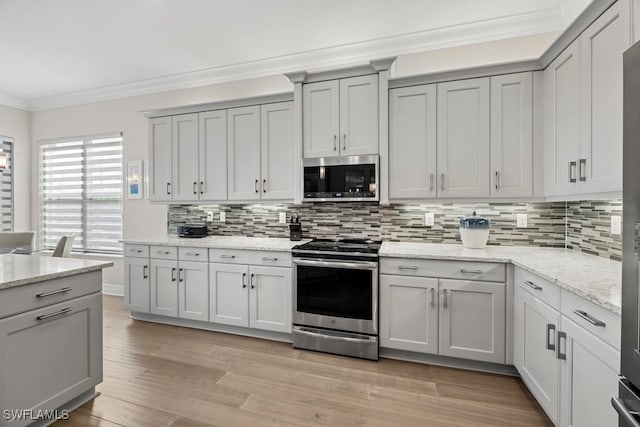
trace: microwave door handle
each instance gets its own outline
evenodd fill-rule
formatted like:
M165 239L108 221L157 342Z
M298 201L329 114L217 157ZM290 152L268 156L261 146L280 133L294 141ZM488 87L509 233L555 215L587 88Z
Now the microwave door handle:
M333 261L328 261L313 259L303 259L295 258L293 260L293 264L298 265L316 267L341 268L348 269L374 270L378 268L377 263L371 262L351 261L347 262Z

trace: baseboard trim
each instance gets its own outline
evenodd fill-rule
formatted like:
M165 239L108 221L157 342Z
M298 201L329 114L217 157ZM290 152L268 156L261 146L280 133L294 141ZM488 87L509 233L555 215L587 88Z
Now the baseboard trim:
M113 284L103 283L102 290L104 295L119 296L124 296L124 285Z

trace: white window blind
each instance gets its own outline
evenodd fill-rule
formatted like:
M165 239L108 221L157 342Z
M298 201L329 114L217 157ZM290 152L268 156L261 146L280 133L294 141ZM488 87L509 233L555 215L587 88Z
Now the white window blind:
M0 138L0 155L6 156L7 160L7 166L4 170L0 170L0 211L1 215L0 226L0 231L4 232L13 231L13 150L12 142L2 138Z
M54 248L62 235L75 234L73 247L75 251L103 253L122 253L122 244L118 242L123 236L122 217L123 179L122 152L122 137L118 136L47 142L41 143L39 148L40 168L41 220L41 245L46 248Z

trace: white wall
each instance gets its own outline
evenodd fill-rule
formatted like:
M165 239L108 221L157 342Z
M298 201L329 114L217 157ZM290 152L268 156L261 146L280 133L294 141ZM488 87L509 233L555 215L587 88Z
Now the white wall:
M14 231L26 231L32 229L31 192L33 191L30 178L32 169L31 154L31 141L30 124L31 114L25 111L0 105L0 136L9 137L14 138L14 155L13 159L14 189Z

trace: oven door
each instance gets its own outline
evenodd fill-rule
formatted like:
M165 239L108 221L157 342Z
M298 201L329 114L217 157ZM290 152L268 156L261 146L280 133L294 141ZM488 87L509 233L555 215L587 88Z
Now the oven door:
M337 330L373 334L378 334L378 262L346 261L299 258L294 258L293 324L312 326Z

